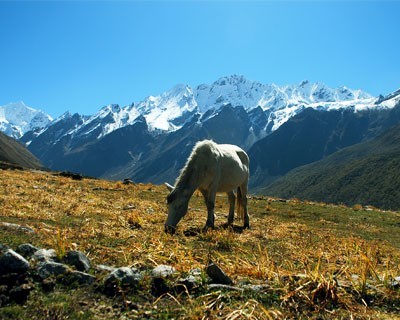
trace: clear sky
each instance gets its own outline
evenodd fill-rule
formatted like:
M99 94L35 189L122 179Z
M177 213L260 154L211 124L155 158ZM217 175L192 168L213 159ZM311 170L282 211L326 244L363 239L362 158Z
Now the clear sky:
M322 82L331 87L345 85L353 89L362 89L374 95L390 93L400 87L400 1L253 1L145 1L81 2L77 1L13 2L0 1L0 105L22 100L28 105L57 117L66 111L92 114L111 102L123 105L143 100L146 96L159 94L179 83L195 86L202 83L211 83L222 76L238 74L263 83L294 84L305 79Z

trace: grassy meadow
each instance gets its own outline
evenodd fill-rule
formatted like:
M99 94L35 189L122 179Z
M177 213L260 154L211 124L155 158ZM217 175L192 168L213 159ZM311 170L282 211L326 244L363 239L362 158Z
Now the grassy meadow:
M0 170L0 221L28 226L35 230L34 234L0 228L0 243L14 248L21 243L29 243L42 248L54 248L60 257L69 249L82 250L91 260L93 265L102 264L118 267L131 266L144 270L163 264L172 265L183 275L197 267L204 270L211 259L234 280L234 285L244 289L243 284L260 285L260 290L232 290L226 289L208 290L206 286L195 294L171 292L160 296L153 295L145 278L138 292L109 297L100 293L96 286L86 287L69 287L59 284L50 294L39 289L33 291L25 305L10 305L0 308L0 319L30 318L38 319L241 319L400 319L400 288L393 285L393 278L400 276L400 214L357 205L351 208L343 206L253 196L249 196L250 230L241 231L241 222L236 220L234 230L221 228L226 221L228 206L226 195L218 195L216 206L216 230L201 232L206 220L206 209L201 196L196 193L191 200L189 212L179 224L176 235L166 235L163 230L167 210L165 199L168 193L165 187L146 184L125 185L121 182L87 179L77 181L48 172L37 172Z

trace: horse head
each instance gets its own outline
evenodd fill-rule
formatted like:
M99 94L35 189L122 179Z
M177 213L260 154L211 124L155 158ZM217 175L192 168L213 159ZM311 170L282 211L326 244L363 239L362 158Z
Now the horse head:
M184 192L180 192L174 187L167 197L168 212L168 216L165 225L165 232L170 234L174 234L176 230L176 227L179 222L187 212L188 208L188 199L184 196ZM166 187L170 190L170 185Z

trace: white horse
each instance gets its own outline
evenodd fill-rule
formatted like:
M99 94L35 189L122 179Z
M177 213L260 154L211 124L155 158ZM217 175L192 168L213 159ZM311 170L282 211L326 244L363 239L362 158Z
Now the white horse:
M167 197L168 209L168 216L165 225L165 232L174 234L178 223L183 217L187 213L189 200L197 188L203 195L206 203L208 214L205 229L214 228L214 211L216 195L217 192L226 192L229 200L229 206L228 225L232 224L234 219L235 201L235 197L234 190L237 189L238 214L244 219L244 228L249 228L249 216L247 210L247 197L249 173L249 158L245 151L235 145L223 144L218 144L209 140L204 140L196 144L173 188L167 184L171 192Z

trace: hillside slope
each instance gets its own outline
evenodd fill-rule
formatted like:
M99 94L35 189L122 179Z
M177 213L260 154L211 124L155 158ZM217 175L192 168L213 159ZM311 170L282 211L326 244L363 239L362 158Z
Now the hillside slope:
M347 109L327 111L320 111L309 108L292 118L271 134L255 143L248 152L250 159L251 178L250 183L252 189L257 191L284 175L295 168L320 160L341 149L373 138L386 131L391 127L400 123L400 103L392 109L382 110L368 110L356 112Z
M374 139L346 148L335 153L318 162L295 169L265 188L262 192L267 195L289 198L296 198L353 205L357 204L372 205L387 209L400 209L400 124L393 127L383 134Z
M315 203L276 200L262 197L249 197L249 210L251 214L251 229L240 229L241 221L237 220L233 229L222 227L227 218L228 202L225 195L216 199L216 229L201 233L207 217L203 196L194 194L190 202L189 211L179 224L176 235L172 236L163 232L167 209L165 202L168 191L164 186L132 184L94 179L75 180L48 172L0 170L0 228L0 268L2 261L2 250L7 246L17 251L21 244L29 243L37 248L54 249L59 259L56 266L51 260L42 263L28 258L30 265L29 274L19 272L18 277L1 274L0 281L10 281L16 278L17 284L1 285L0 319L242 319L276 320L287 319L400 319L400 235L399 231L400 213L351 208ZM92 283L71 282L72 266L61 274L35 274L43 263L58 267L65 263L69 250L80 250L90 259L91 267L87 272L97 280ZM119 274L129 270L144 276L139 282L120 282L107 291L106 280L114 266ZM211 260L234 282L228 287L217 279L209 279L206 269ZM153 278L152 269L163 265L173 267L177 272L164 278ZM21 304L7 300L7 293L24 291L30 293ZM190 276L196 283L181 282Z
M33 155L20 143L1 132L0 133L0 164L6 166L10 165L13 166L18 166L26 168L30 168L39 169L43 167L39 160Z

